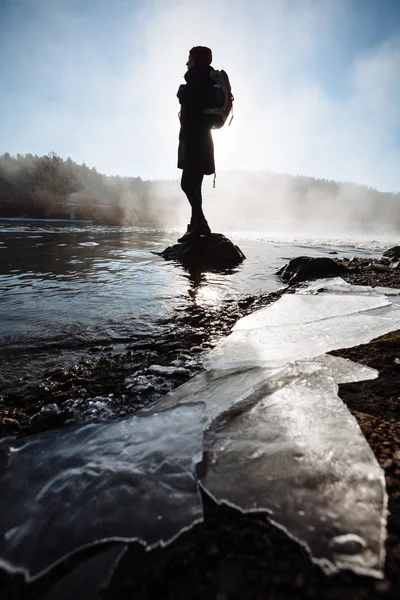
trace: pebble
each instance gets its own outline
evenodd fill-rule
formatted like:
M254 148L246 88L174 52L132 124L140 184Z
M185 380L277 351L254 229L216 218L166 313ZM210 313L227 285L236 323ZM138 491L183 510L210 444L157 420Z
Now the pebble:
M393 460L389 459L387 459L383 461L381 465L383 469L388 470L386 469L390 469L393 465Z
M386 593L390 591L391 587L391 583L388 581L384 581L386 580L382 581L379 581L375 583L375 588L378 593Z
M142 375L135 375L125 379L124 384L127 390L131 392L138 393L144 393L156 390L155 389L155 386L146 376Z

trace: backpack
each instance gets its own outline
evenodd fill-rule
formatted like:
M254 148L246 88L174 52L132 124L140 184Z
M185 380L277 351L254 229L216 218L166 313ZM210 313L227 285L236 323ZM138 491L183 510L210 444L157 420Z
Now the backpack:
M231 124L233 117L233 104L234 98L232 94L230 81L227 73L223 70L218 70L210 69L210 79L215 90L215 106L211 108L204 108L203 113L211 116L211 129L219 129L223 127L231 112L232 112L232 115L228 125Z

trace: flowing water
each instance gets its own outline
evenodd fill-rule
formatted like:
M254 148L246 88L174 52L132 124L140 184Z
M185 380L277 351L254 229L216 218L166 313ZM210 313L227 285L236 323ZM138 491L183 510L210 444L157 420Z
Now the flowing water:
M84 351L97 344L114 345L114 350L140 337L157 334L161 326L158 321L172 316L176 310L182 310L194 304L214 306L226 300L249 294L255 295L276 290L282 285L274 273L288 259L300 255L323 256L336 249L340 256L371 255L396 243L393 239L347 238L321 239L255 232L225 232L241 248L247 258L239 267L225 272L191 273L176 264L165 261L155 253L176 242L178 231L149 228L135 228L80 226L76 227L47 224L12 224L0 225L0 329L2 369L0 384L21 372L40 373L63 361L69 362L80 351Z

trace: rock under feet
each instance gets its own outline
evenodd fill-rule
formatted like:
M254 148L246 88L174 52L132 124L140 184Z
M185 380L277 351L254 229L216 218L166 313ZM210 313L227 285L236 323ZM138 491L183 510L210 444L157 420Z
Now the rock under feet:
M238 265L246 258L241 250L222 234L218 233L213 233L209 235L196 238L192 238L186 241L166 248L160 255L167 260L175 260L180 262L186 266L190 266L216 268L230 268Z

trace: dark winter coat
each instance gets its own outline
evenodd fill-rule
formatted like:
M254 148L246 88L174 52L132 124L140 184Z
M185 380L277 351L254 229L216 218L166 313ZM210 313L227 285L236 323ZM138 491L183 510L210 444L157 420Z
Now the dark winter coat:
M209 117L203 114L204 108L213 106L214 93L209 74L211 67L194 66L185 73L186 85L178 96L181 107L180 121L181 125L179 137L178 160L178 169L189 168L206 175L215 173L214 149L210 126Z

